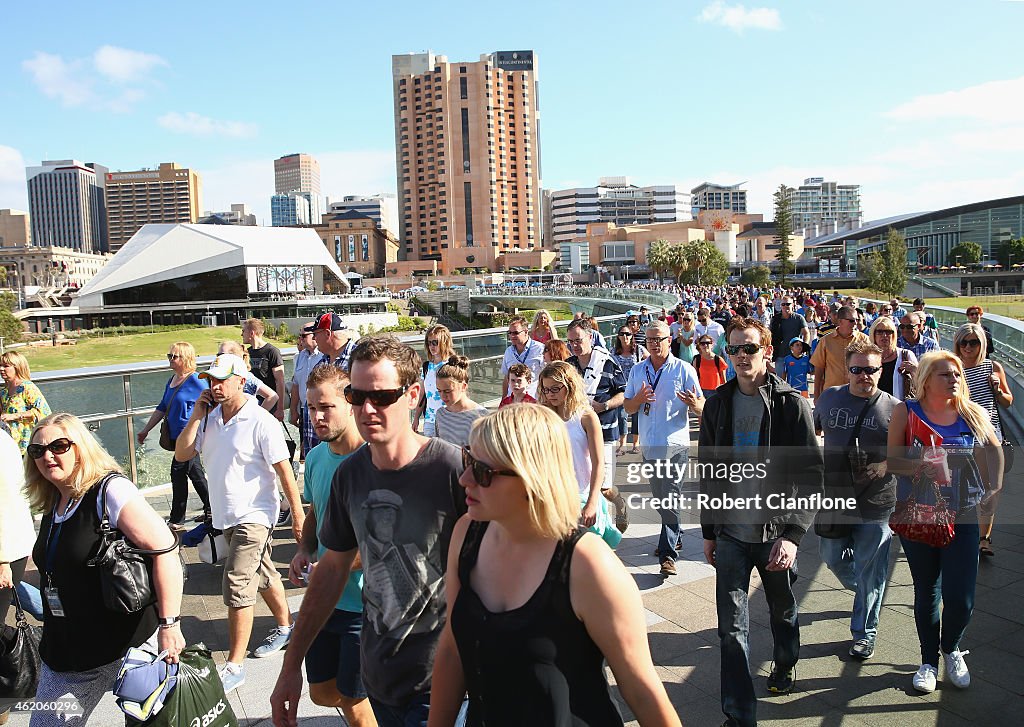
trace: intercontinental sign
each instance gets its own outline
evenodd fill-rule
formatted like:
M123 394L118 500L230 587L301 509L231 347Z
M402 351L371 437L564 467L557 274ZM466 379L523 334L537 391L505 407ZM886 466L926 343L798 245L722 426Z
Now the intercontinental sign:
M495 63L496 67L506 70L521 71L530 71L534 70L534 56L533 51L527 50L519 51L499 51L494 54L496 59Z

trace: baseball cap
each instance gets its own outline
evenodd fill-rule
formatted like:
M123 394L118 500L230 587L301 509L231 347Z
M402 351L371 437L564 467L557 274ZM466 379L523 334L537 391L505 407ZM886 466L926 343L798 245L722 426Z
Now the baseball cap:
M220 380L226 379L233 375L246 376L248 369L243 359L235 354L220 354L216 358L210 368L206 371L199 374L199 378L214 378Z
M302 328L302 334L311 334L315 332L317 326L316 321Z
M318 319L314 326L313 330L335 331L346 330L347 326L343 321L342 317L334 313L323 313Z

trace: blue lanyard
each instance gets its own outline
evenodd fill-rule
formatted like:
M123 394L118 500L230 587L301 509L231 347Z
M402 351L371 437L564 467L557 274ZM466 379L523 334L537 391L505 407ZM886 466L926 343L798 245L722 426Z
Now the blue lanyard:
M530 343L533 341L528 341L525 347L521 358L515 351L514 346L512 348L513 357L514 356L518 363L524 363L528 357L530 352Z
M70 499L60 522L56 523L56 530L54 530L54 525L56 518L57 507L55 503L52 513L47 539L45 568L47 577L52 576L53 570L53 563L55 558L57 545L64 520L76 502L74 499Z
M658 372L657 376L652 381L651 374L653 367L653 365L644 371L648 383L651 387L653 391L656 391L657 386L665 370L665 365L663 364L662 368Z

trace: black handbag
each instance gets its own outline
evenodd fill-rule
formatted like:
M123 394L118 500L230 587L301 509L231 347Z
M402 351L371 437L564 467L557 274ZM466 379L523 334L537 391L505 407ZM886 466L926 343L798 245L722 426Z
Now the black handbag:
M97 555L87 562L88 566L99 568L104 604L107 609L116 613L129 614L138 612L156 601L152 585L152 556L168 553L178 547L178 535L174 534L174 543L165 549L149 550L136 548L120 531L110 526L105 500L107 485L117 472L103 477L99 498L102 503L102 513L100 526L101 544Z
M16 618L16 626L3 626L0 630L0 699L24 699L34 697L37 689L41 662L39 648L42 632L40 627L29 625L15 589L14 598Z
M881 391L865 403L858 418L857 423L845 449L846 458L850 469L851 483L857 479L867 462L867 454L859 447L859 435L864 417L874 404L880 399ZM839 517L840 511L833 511L819 510L815 517L814 530L819 537L829 539L840 539L848 537L852 532L852 523L847 519Z
M1006 439L1005 432L1002 425L1001 414L998 403L996 403L995 408L1000 429L1005 433L1000 444L1002 450L1004 462L1003 463L1003 474L1006 475L1011 471L1015 460L1015 452L1014 445Z
M174 438L171 437L167 415L170 411L171 405L181 389L184 381L176 389L168 403L167 410L161 424L159 434L159 445L163 450L174 452L176 443Z

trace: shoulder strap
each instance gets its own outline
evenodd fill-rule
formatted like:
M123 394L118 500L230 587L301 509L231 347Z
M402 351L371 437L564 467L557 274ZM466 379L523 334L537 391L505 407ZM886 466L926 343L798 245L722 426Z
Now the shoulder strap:
M99 514L100 518L100 529L102 534L119 532L110 526L106 503L106 495L109 482L120 473L114 472L108 472L102 479L100 485L100 491L97 499L100 504Z
M869 410L875 405L880 398L882 392L879 390L874 396L865 403L858 417L858 419L853 432L848 442L848 446L853 446L858 439L864 417Z

